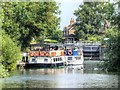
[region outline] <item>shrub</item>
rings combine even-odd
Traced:
[[[6,34],[4,30],[2,30],[2,36],[0,36],[1,39],[2,37],[2,44],[1,53],[1,57],[0,61],[2,65],[5,70],[12,71],[16,69],[17,61],[20,60],[20,48],[18,47],[17,46],[11,39],[9,36],[9,35]]]

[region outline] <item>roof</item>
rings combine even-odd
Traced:
[[[53,43],[46,43],[42,44],[39,43],[35,44],[30,44],[30,46],[64,46],[62,44],[58,43],[57,44]]]

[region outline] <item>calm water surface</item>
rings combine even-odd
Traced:
[[[42,69],[24,69],[18,70],[10,77],[2,79],[2,83],[0,83],[0,84],[2,87],[3,88],[36,88],[118,88],[118,75],[114,73],[109,73],[101,71],[85,70],[72,69],[67,67],[65,68],[61,68],[55,69],[57,68],[52,69],[48,68]]]

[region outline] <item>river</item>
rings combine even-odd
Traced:
[[[103,71],[96,69],[79,69],[81,70],[74,68],[74,69],[67,67],[63,67],[65,68],[50,68],[32,69],[19,69],[14,72],[10,77],[2,79],[0,79],[2,82],[1,81],[0,86],[2,86],[2,88],[24,88],[22,89],[29,88],[118,88],[118,74],[116,73],[108,73],[107,71]]]

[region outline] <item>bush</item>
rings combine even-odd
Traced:
[[[0,78],[7,77],[9,74],[7,70],[2,66],[4,65],[0,65]]]
[[[17,61],[20,60],[20,48],[18,47],[17,46],[11,39],[9,36],[9,35],[6,34],[4,30],[2,30],[2,36],[0,38],[2,38],[2,44],[1,53],[1,57],[0,61],[2,65],[2,66],[5,70],[12,71],[16,69]]]
[[[88,42],[89,41],[97,42],[102,40],[102,36],[94,35],[93,36],[89,36],[88,38]]]
[[[94,37],[89,37],[89,41],[96,41],[96,38]]]

